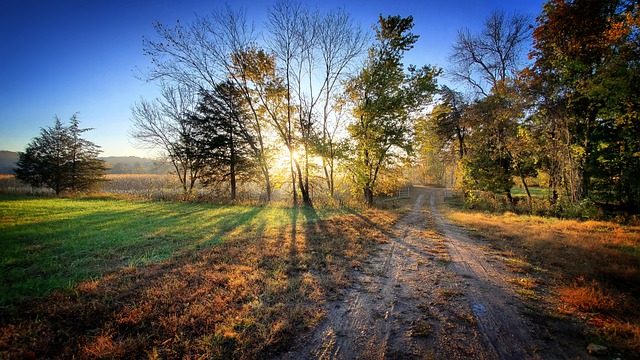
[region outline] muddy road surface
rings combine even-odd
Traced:
[[[489,253],[486,246],[471,238],[459,227],[450,223],[438,209],[445,193],[440,189],[413,187],[413,209],[396,224],[389,243],[382,244],[374,257],[360,269],[354,270],[355,282],[343,298],[327,303],[327,318],[310,334],[301,335],[294,348],[282,355],[281,359],[561,359],[590,358],[581,344],[571,342],[550,332],[544,325],[528,316],[526,304],[515,295],[516,286],[508,280],[514,276]]]

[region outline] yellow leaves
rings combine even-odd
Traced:
[[[234,68],[234,70],[251,82],[264,83],[265,79],[275,78],[276,64],[275,56],[267,53],[263,49],[255,48],[251,48],[246,50],[238,51],[230,55]]]

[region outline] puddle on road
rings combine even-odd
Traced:
[[[486,308],[484,305],[477,303],[473,305],[473,311],[475,315],[479,317],[483,317],[484,316],[486,312]]]

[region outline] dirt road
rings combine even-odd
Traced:
[[[301,337],[297,347],[284,355],[283,359],[469,359],[564,359],[589,356],[581,351],[581,344],[559,345],[544,327],[533,323],[523,314],[524,304],[517,298],[507,270],[486,251],[486,247],[466,235],[464,230],[450,223],[438,210],[438,204],[443,198],[443,190],[426,188],[414,188],[415,202],[411,211],[396,224],[391,242],[382,245],[377,254],[355,274],[357,281],[341,300],[328,303],[327,317],[310,336]]]

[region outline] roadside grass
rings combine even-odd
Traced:
[[[17,306],[0,308],[0,358],[225,358],[264,358],[280,353],[291,346],[295,335],[315,326],[325,314],[322,306],[328,299],[340,297],[343,289],[350,284],[349,269],[360,265],[379,243],[387,241],[399,213],[383,210],[370,210],[360,213],[287,208],[224,206],[184,203],[127,202],[122,200],[20,199],[1,198],[2,268],[18,272],[1,281],[12,281],[11,296],[3,294],[5,301]],[[28,300],[14,292],[29,277],[55,278],[63,287],[49,293],[50,285],[28,285],[41,291],[39,297]]]
[[[73,286],[81,281],[99,276],[123,267],[134,267],[164,260],[188,251],[222,242],[237,233],[253,232],[257,235],[268,226],[277,227],[290,223],[294,212],[293,208],[275,207],[224,206],[206,204],[188,203],[130,201],[107,198],[66,199],[62,198],[21,198],[0,196],[0,282],[4,291],[0,292],[0,307],[11,306],[31,297],[39,297],[54,289]],[[314,218],[301,217],[301,221],[308,222],[337,215],[341,212],[336,209],[320,209],[314,214]]]
[[[547,292],[539,291],[541,286],[548,286],[552,291],[545,294],[560,304],[557,311],[585,318],[595,328],[594,341],[606,343],[610,346],[640,356],[640,227],[626,226],[611,222],[566,220],[509,213],[499,215],[459,209],[449,209],[448,215],[453,221],[485,239],[505,258],[505,262],[516,274],[516,282],[522,287],[521,293],[530,299],[537,299]]]

